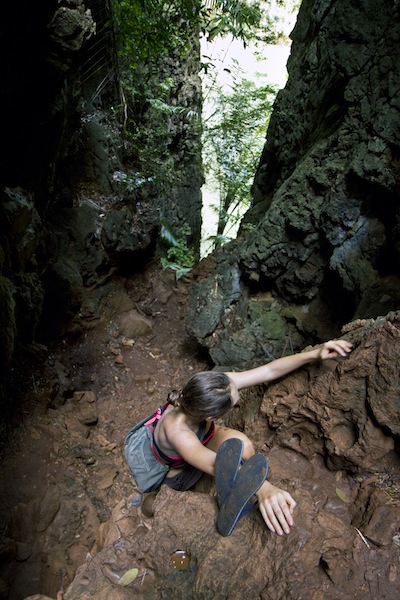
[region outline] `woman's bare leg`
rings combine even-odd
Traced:
[[[243,460],[247,460],[255,454],[254,446],[249,438],[243,433],[237,430],[228,427],[215,424],[215,432],[211,440],[204,445],[211,450],[217,452],[221,444],[226,440],[232,438],[237,438],[243,441],[244,445],[243,450]],[[171,468],[168,472],[167,476],[172,477],[179,473],[183,468]]]
[[[232,438],[237,438],[243,441],[244,445],[243,452],[243,460],[247,460],[255,454],[254,446],[249,438],[243,433],[237,430],[228,427],[215,424],[216,431],[213,436],[209,442],[207,442],[206,447],[213,451],[217,452],[221,444],[226,440]]]

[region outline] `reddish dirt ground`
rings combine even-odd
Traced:
[[[115,276],[92,294],[101,294],[99,318],[81,323],[81,333],[78,337],[65,336],[46,353],[37,348],[37,354],[45,358],[37,369],[32,368],[28,373],[21,422],[10,436],[10,445],[3,458],[0,480],[0,522],[2,534],[0,549],[0,600],[21,600],[39,593],[58,600],[74,578],[79,565],[95,562],[107,522],[117,504],[137,496],[137,490],[123,455],[124,438],[131,427],[165,401],[169,390],[180,388],[192,374],[211,366],[187,331],[187,319],[192,279],[176,281],[173,271],[162,271],[156,262],[143,273],[130,277]],[[387,562],[392,547],[375,550],[356,538],[362,552],[369,551],[368,561],[361,565],[359,575],[371,598],[378,597],[373,590],[378,585],[380,597],[390,599],[399,566]],[[308,518],[315,518],[317,508],[297,489],[297,496],[305,509],[298,519],[299,531],[308,540]],[[329,473],[325,482],[332,491],[334,507],[341,502],[335,491],[337,484],[334,474]],[[282,461],[281,469],[271,455],[276,475],[293,472],[294,467]],[[389,481],[389,492],[398,494],[398,479]],[[387,581],[378,579],[386,565],[390,570]],[[90,400],[82,408],[79,391]],[[339,598],[341,592],[331,588],[330,598]],[[103,571],[103,575],[111,582],[114,572]],[[85,424],[81,424],[84,411],[90,411]],[[371,576],[371,564],[381,560]],[[127,321],[125,317],[133,313],[138,317]],[[322,598],[323,593],[320,589],[315,597]],[[271,539],[270,544],[279,544],[279,540]],[[254,439],[261,438],[253,429]],[[381,480],[381,486],[385,492],[385,482]],[[140,522],[138,528],[149,526]]]
[[[55,595],[57,589],[68,585],[78,564],[95,540],[79,531],[82,524],[75,514],[64,516],[70,522],[66,530],[37,527],[38,512],[48,501],[47,490],[56,489],[62,498],[70,493],[75,497],[86,495],[95,507],[100,523],[107,520],[117,501],[133,493],[133,481],[123,457],[123,441],[130,427],[165,401],[169,391],[182,385],[192,373],[208,368],[207,361],[200,358],[198,345],[188,335],[185,322],[190,288],[190,279],[176,281],[173,271],[162,272],[154,263],[145,273],[129,278],[116,277],[111,283],[102,305],[101,318],[84,324],[84,333],[76,339],[65,337],[50,352],[44,365],[30,375],[31,381],[24,400],[23,423],[11,433],[9,450],[3,460],[0,484],[0,507],[4,554],[7,560],[1,572],[0,598],[19,600],[37,592]],[[67,420],[74,391],[91,391],[95,393],[98,419],[97,424],[79,429]],[[151,328],[135,339],[121,336],[117,318],[133,306]],[[66,565],[54,555],[69,552]],[[83,542],[77,545],[76,538]]]

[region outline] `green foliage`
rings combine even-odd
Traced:
[[[200,11],[200,20],[203,33],[207,36],[210,41],[217,36],[231,34],[235,39],[240,39],[245,43],[254,38],[257,31],[261,26],[263,13],[259,2],[250,3],[243,0],[218,0],[213,3],[212,8],[207,8],[205,4]]]
[[[295,0],[111,0],[113,11],[113,29],[117,38],[120,60],[120,74],[121,106],[114,109],[120,112],[126,137],[124,160],[128,170],[135,172],[123,182],[131,189],[135,189],[138,181],[152,181],[156,192],[166,198],[179,180],[185,164],[200,160],[200,148],[195,146],[202,129],[201,117],[192,106],[184,106],[179,94],[181,83],[174,70],[174,65],[185,62],[188,57],[196,55],[199,33],[211,40],[218,36],[232,36],[245,44],[258,40],[270,42],[280,36],[270,9],[274,3],[279,5],[299,2]],[[221,185],[221,202],[219,208],[219,237],[223,234],[223,224],[232,222],[232,214],[237,208],[250,202],[250,176],[254,174],[262,143],[253,141],[256,131],[264,133],[266,129],[265,103],[268,109],[268,90],[261,100],[258,91],[250,83],[244,85],[241,93],[238,85],[232,100],[222,94],[214,117],[223,116],[223,122],[219,127],[214,120],[206,124],[205,145],[210,144],[210,152],[217,153],[218,167],[217,177]],[[253,104],[245,104],[245,95],[254,96]],[[191,135],[195,143],[186,143]],[[198,75],[188,72],[189,77]]]
[[[247,233],[252,233],[254,231],[255,227],[255,225],[251,223],[243,223],[242,226],[242,230],[249,232]]]
[[[145,183],[148,183],[152,181],[152,178],[144,178],[138,173],[133,173],[129,175],[121,171],[114,171],[113,181],[120,183],[122,188],[129,192],[133,192],[139,188]]]
[[[199,114],[190,108],[177,104],[174,98],[177,85],[173,77],[169,76],[160,79],[160,75],[147,79],[146,84],[138,84],[134,87],[132,72],[126,74],[123,85],[126,91],[128,116],[126,124],[125,135],[126,142],[125,149],[126,154],[125,158],[126,162],[131,163],[137,172],[136,177],[145,180],[151,180],[161,193],[168,194],[171,188],[180,176],[176,166],[178,148],[173,146],[174,140],[179,139],[183,132],[188,136],[189,132],[199,140],[201,123]],[[184,159],[189,160],[193,157],[187,151]]]
[[[193,267],[195,263],[195,255],[193,250],[188,247],[188,239],[192,233],[189,225],[185,224],[178,229],[178,237],[174,232],[170,224],[165,219],[161,219],[161,238],[169,247],[167,251],[167,258],[161,258],[161,262],[163,269],[170,268],[176,272],[176,278],[179,279],[190,271]]]
[[[235,225],[251,202],[250,188],[262,149],[276,91],[275,87],[270,85],[258,87],[254,82],[238,78],[230,91],[226,92],[219,88],[215,89],[213,95],[213,112],[204,125],[203,140],[206,171],[213,180],[219,191],[220,203],[216,208],[218,212],[218,235],[228,236],[230,226]]]
[[[210,236],[206,239],[211,242],[212,242],[215,248],[221,246],[230,241],[232,241],[230,237],[219,234],[217,234],[213,236]]]
[[[247,43],[265,30],[264,13],[260,4],[269,6],[270,2],[264,2],[240,0],[217,0],[202,2],[198,0],[113,0],[115,30],[118,34],[121,53],[130,58],[130,66],[134,68],[157,56],[168,54],[172,49],[174,53],[178,47],[183,53],[187,47],[187,28],[189,24],[191,31],[200,31],[211,40],[217,36],[230,34],[235,38]]]

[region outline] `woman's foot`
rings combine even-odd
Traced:
[[[217,528],[220,534],[224,536],[230,536],[239,519],[252,510],[258,503],[252,503],[253,497],[267,478],[269,471],[269,464],[267,458],[261,454],[256,454],[249,458],[238,471],[237,475],[233,483],[230,491],[226,497],[217,515]]]

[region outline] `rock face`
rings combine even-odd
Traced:
[[[160,229],[160,215],[176,226],[191,223],[193,244],[199,244],[201,222],[200,121],[183,122],[179,114],[170,129],[171,172],[181,174],[175,187],[169,182],[161,192],[152,182],[129,176],[123,170],[122,124],[118,122],[113,106],[119,105],[115,39],[109,26],[111,5],[108,0],[50,0],[38,10],[28,1],[5,7],[3,15],[3,32],[0,40],[2,55],[8,57],[1,95],[1,109],[0,238],[0,305],[4,307],[0,320],[0,361],[8,367],[19,360],[28,346],[30,352],[37,342],[46,344],[59,335],[82,333],[82,320],[96,320],[99,314],[99,304],[108,291],[103,285],[117,269],[136,273],[155,252]],[[186,62],[179,57],[165,59],[159,77],[175,80],[177,94],[175,101],[197,117],[201,107],[201,88],[198,74],[199,42],[186,26],[186,33],[193,43]],[[6,380],[0,391],[2,401],[12,404],[13,385]]]
[[[399,77],[399,50],[400,20],[399,7],[374,2],[356,3],[304,2],[293,35],[292,55],[288,62],[289,81],[277,100],[267,142],[254,185],[257,215],[270,203],[261,224],[262,234],[248,244],[243,262],[247,276],[254,273],[273,284],[279,295],[290,301],[317,302],[330,306],[331,311],[353,317],[372,317],[385,313],[399,304],[399,257],[396,220],[399,213],[399,175],[397,165],[400,126],[399,97],[394,81]]]
[[[34,339],[43,306],[44,295],[43,268],[48,259],[45,253],[46,228],[43,215],[51,193],[47,186],[54,188],[54,162],[67,154],[66,142],[74,127],[73,115],[78,101],[78,94],[71,75],[77,54],[84,44],[94,33],[94,23],[90,12],[80,0],[54,4],[52,13],[50,6],[36,8],[29,1],[6,6],[3,15],[3,29],[1,37],[1,54],[7,57],[1,96],[1,125],[0,226],[0,303],[5,309],[2,313],[0,328],[0,356],[2,364],[9,365],[17,343],[28,344]]]
[[[385,319],[355,321],[345,328],[345,337],[354,343],[354,350],[348,360],[339,363],[333,362],[331,369],[323,369],[316,378],[313,373],[304,371],[301,376],[296,375],[294,386],[291,386],[290,377],[271,387],[265,401],[261,405],[261,410],[273,432],[273,445],[291,447],[310,459],[316,454],[327,457],[327,465],[336,470],[344,469],[354,472],[373,471],[379,462],[383,467],[391,458],[398,434],[400,406],[397,390],[400,383],[395,367],[399,330],[399,313],[392,316],[393,322]],[[281,425],[285,432],[282,438]],[[301,423],[299,432],[296,428]]]
[[[59,2],[52,0],[36,8],[29,1],[23,0],[18,3],[5,6],[2,18],[3,26],[0,44],[2,55],[8,59],[4,61],[4,78],[1,96],[1,129],[3,133],[0,147],[2,167],[0,178],[0,185],[31,187],[40,182],[42,192],[50,164],[64,156],[66,141],[73,131],[75,125],[74,112],[79,93],[71,75],[76,68],[76,62],[83,45],[95,33],[95,25],[90,11],[82,0],[67,0]]]
[[[221,272],[237,271],[236,288],[240,287],[241,294],[224,300],[224,310],[217,319],[194,315],[194,332],[210,348],[218,364],[234,361],[241,365],[246,359],[246,349],[239,356],[235,346],[226,357],[226,345],[245,328],[248,332],[246,342],[253,355],[263,356],[255,331],[277,323],[277,311],[281,316],[278,333],[274,325],[270,342],[263,345],[276,357],[283,351],[289,336],[295,348],[316,336],[322,339],[337,335],[342,324],[354,318],[376,317],[398,308],[400,300],[398,225],[400,200],[398,167],[400,123],[398,81],[400,74],[400,17],[398,3],[342,1],[337,2],[304,0],[292,35],[293,43],[288,65],[289,78],[285,89],[279,92],[269,126],[266,143],[253,186],[254,204],[245,219],[253,232],[249,235],[243,231],[240,241],[216,256],[217,266],[207,283],[200,282],[194,308],[198,313]]]
[[[241,403],[241,413],[230,424],[240,426],[254,439],[257,451],[266,452],[271,464],[271,481],[290,491],[298,503],[294,527],[289,536],[280,537],[270,533],[257,510],[240,521],[230,537],[221,537],[215,528],[216,511],[215,490],[212,482],[206,479],[191,492],[181,493],[162,487],[155,500],[153,518],[147,518],[140,508],[135,494],[117,504],[109,521],[101,526],[94,549],[65,593],[65,600],[105,599],[148,598],[257,599],[310,598],[316,600],[363,598],[367,595],[389,599],[400,593],[397,532],[400,525],[400,506],[398,496],[399,458],[393,451],[398,434],[399,406],[400,382],[392,366],[398,363],[399,314],[387,319],[356,321],[346,327],[346,333],[355,346],[352,354],[343,362],[332,361],[329,365],[310,365],[257,394],[255,390],[248,391]],[[139,569],[136,580],[123,587],[121,577],[133,568]],[[178,569],[174,560],[177,550],[187,557],[182,570]],[[259,410],[253,410],[258,397]]]

